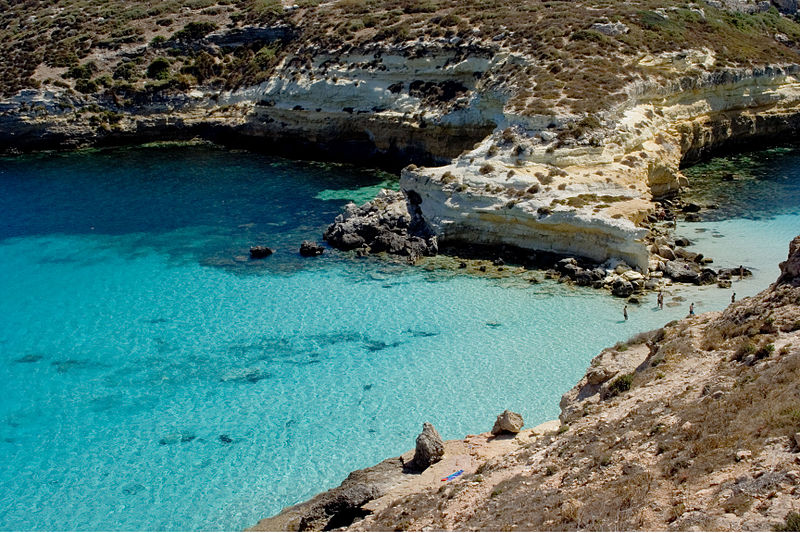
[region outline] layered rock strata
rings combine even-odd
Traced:
[[[401,189],[420,198],[419,210],[443,246],[449,241],[504,243],[523,248],[584,256],[599,262],[618,257],[644,274],[654,270],[650,260],[665,260],[648,249],[649,217],[658,213],[657,198],[676,193],[687,182],[680,172],[680,164],[724,148],[791,135],[800,126],[800,87],[797,66],[787,66],[686,78],[674,88],[632,87],[628,104],[607,113],[591,127],[576,127],[572,138],[567,129],[533,128],[520,117],[506,116],[506,127],[498,129],[475,149],[456,158],[451,164],[435,168],[404,168],[401,177]],[[667,69],[677,61],[674,57],[649,58],[655,64]],[[703,56],[692,58],[697,62],[714,60]]]

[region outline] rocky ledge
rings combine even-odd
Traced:
[[[414,451],[351,475],[342,486],[259,524],[258,529],[278,529],[423,530],[794,530],[800,522],[800,418],[797,405],[800,375],[800,236],[796,237],[776,283],[754,297],[741,300],[723,310],[676,321],[603,351],[593,360],[583,379],[562,398],[560,423],[533,430],[519,430],[518,423],[508,424],[519,433],[470,435],[465,440],[444,442],[444,456],[421,473],[402,472]],[[349,502],[347,520],[330,520],[343,498]],[[503,413],[497,423],[517,422],[512,414]],[[327,521],[307,517],[320,517],[320,509],[326,509]]]

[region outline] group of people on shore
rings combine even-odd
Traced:
[[[664,296],[662,291],[659,291],[657,297],[657,305],[659,310],[663,310],[664,306]],[[623,316],[625,321],[627,321],[629,317],[628,312],[628,307],[626,304],[623,309]],[[691,302],[689,308],[689,316],[694,316],[695,312],[694,310],[695,306],[694,302]],[[736,299],[736,294],[734,291],[731,296],[731,304],[735,303]]]

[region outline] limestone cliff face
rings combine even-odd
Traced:
[[[574,122],[561,130],[533,128],[506,116],[506,129],[498,129],[475,148],[444,167],[403,170],[400,187],[421,196],[421,212],[444,244],[448,241],[488,242],[581,255],[601,262],[616,256],[647,274],[649,254],[642,239],[646,233],[645,217],[653,211],[653,198],[676,192],[685,181],[679,170],[681,163],[724,148],[786,138],[800,128],[800,86],[797,65],[750,70],[740,70],[689,77],[669,87],[633,86],[628,103],[590,121]],[[708,61],[702,56],[695,61]]]
[[[509,60],[508,55],[490,49],[457,47],[444,43],[413,43],[408,45],[386,46],[340,54],[317,53],[312,60],[289,56],[278,66],[274,75],[262,84],[228,92],[200,88],[188,92],[174,91],[158,94],[119,94],[97,98],[80,96],[65,89],[26,90],[0,103],[0,151],[52,148],[120,142],[130,139],[206,137],[216,141],[243,142],[248,146],[302,156],[312,155],[363,162],[372,156],[404,163],[409,161],[446,162],[490,133],[502,117],[503,95],[486,88],[481,81],[485,73]]]

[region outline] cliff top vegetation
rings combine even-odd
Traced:
[[[702,60],[689,60],[690,67],[711,71],[727,67],[757,67],[769,64],[799,62],[800,24],[774,7],[767,9],[743,2],[734,10],[683,0],[590,1],[534,0],[343,0],[322,3],[318,0],[302,0],[287,6],[276,0],[170,0],[159,2],[140,0],[57,0],[4,1],[0,1],[0,52],[6,60],[0,66],[0,90],[4,96],[43,85],[59,86],[88,94],[107,92],[185,90],[198,86],[227,90],[265,81],[287,55],[299,63],[314,61],[321,52],[340,54],[377,45],[399,47],[414,55],[413,43],[434,42],[464,54],[508,51],[521,59],[507,62],[489,82],[508,92],[512,110],[533,115],[557,108],[580,113],[590,111],[600,102],[613,105],[626,99],[625,88],[637,81],[670,80],[686,73],[689,51],[701,51]],[[271,28],[275,31],[256,31],[252,28]],[[231,37],[239,29],[240,39]]]

